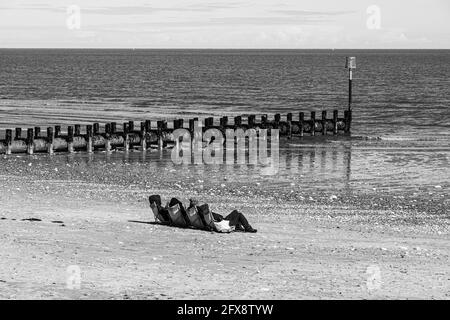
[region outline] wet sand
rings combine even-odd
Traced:
[[[0,170],[0,234],[2,246],[0,253],[0,298],[76,299],[181,299],[185,298],[214,299],[301,299],[305,298],[358,299],[409,298],[450,299],[450,273],[448,267],[450,248],[449,223],[445,190],[436,190],[433,194],[400,192],[390,193],[359,192],[343,187],[335,190],[294,186],[280,178],[242,179],[246,176],[234,167],[231,171],[188,167],[181,169],[167,163],[167,154],[152,152],[147,156],[160,161],[132,161],[132,157],[143,157],[138,153],[127,156],[116,152],[109,158],[100,152],[90,156],[45,155],[4,157]],[[209,204],[214,211],[225,214],[236,208],[244,212],[259,233],[253,234],[241,233],[221,234],[155,225],[147,203],[147,196],[158,192],[167,201],[172,195],[186,201],[192,195]],[[67,289],[67,267],[76,264],[81,270],[80,289]]]

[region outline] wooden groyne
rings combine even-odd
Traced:
[[[351,111],[344,111],[343,117],[339,117],[339,110],[334,110],[329,118],[326,110],[319,117],[314,111],[309,114],[309,119],[305,119],[305,113],[299,112],[297,120],[293,120],[293,114],[289,113],[282,118],[281,114],[275,114],[273,119],[269,120],[267,115],[261,115],[258,120],[254,114],[246,117],[238,116],[234,117],[232,124],[228,116],[220,117],[218,124],[213,117],[204,118],[204,122],[196,117],[186,122],[182,119],[173,120],[170,126],[166,120],[153,121],[147,120],[140,122],[140,128],[135,127],[135,121],[124,122],[119,132],[116,122],[106,123],[101,127],[99,123],[85,125],[82,133],[82,125],[67,126],[67,130],[63,133],[60,126],[48,127],[42,133],[40,127],[28,128],[23,132],[22,128],[5,129],[4,139],[0,140],[0,154],[25,153],[29,154],[38,153],[44,153],[85,151],[90,153],[96,150],[103,150],[110,151],[116,148],[123,148],[126,152],[131,148],[137,148],[143,150],[154,147],[161,149],[168,144],[175,144],[173,131],[180,128],[187,128],[193,135],[195,121],[202,121],[202,131],[213,128],[223,131],[227,129],[279,129],[280,136],[295,137],[326,135],[336,135],[341,133],[350,134],[351,120]]]

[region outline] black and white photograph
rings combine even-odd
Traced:
[[[446,0],[314,0],[0,0],[0,300],[143,300],[154,303],[175,302],[166,315],[202,318],[245,316],[269,317],[280,310],[275,301],[338,300],[450,300],[450,2]]]

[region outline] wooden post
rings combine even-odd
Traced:
[[[278,126],[280,121],[281,121],[281,115],[279,114],[275,114],[274,117],[275,125]]]
[[[220,118],[220,125],[224,130],[228,124],[228,117],[226,116],[222,116],[224,117]]]
[[[261,123],[262,127],[265,127],[267,124],[268,117],[267,114],[263,114],[265,115],[261,115]]]
[[[105,126],[105,150],[108,154],[111,150],[111,125],[110,123],[106,123]]]
[[[92,153],[93,151],[93,138],[92,140],[93,134],[93,126],[91,125],[87,125],[86,128],[87,147],[87,151],[88,153]]]
[[[162,132],[164,125],[163,121],[161,120],[162,121],[157,121],[157,130],[158,148],[160,150],[162,150],[164,146],[163,135],[162,137]]]
[[[322,135],[326,135],[327,133],[327,112],[328,111],[324,110],[322,112]]]
[[[15,139],[19,139],[21,138],[22,130],[21,128],[15,128]]]
[[[35,139],[40,137],[40,133],[41,129],[40,127],[35,127],[34,129],[34,133]]]
[[[184,128],[184,119],[178,119],[178,124],[179,128]]]
[[[61,135],[61,127],[60,125],[56,125],[55,128],[54,132],[54,136],[55,138],[59,138]]]
[[[135,132],[134,131],[134,121],[129,121],[128,123],[128,127],[129,133]]]
[[[124,147],[124,151],[127,152],[129,151],[129,123],[123,123],[123,131]]]
[[[315,119],[316,113],[315,111],[311,111],[311,136],[315,136]]]
[[[179,121],[176,119],[174,119],[173,122],[173,126],[174,130],[179,129]]]
[[[304,135],[304,112],[300,112],[299,115],[299,131],[300,137],[303,137]]]
[[[146,125],[144,120],[142,123],[141,121],[141,130],[140,134],[141,142],[142,151],[146,151],[147,147],[146,138],[147,134],[146,129]]]
[[[249,115],[248,118],[248,124],[249,128],[253,128],[255,127],[256,117],[255,115]]]
[[[74,130],[73,126],[68,126],[68,138],[67,136],[68,151],[69,153],[73,153],[74,152],[74,148],[73,144],[74,140]]]
[[[191,135],[194,131],[195,125],[195,121],[197,120],[193,119],[189,119],[189,129],[191,133]],[[159,129],[159,126],[158,127]]]
[[[81,128],[80,124],[75,124],[74,129],[74,135],[76,136],[80,136],[81,134]]]
[[[47,130],[47,150],[48,154],[52,155],[54,153],[53,146],[54,137],[53,133],[53,129],[52,127],[48,127]]]
[[[11,154],[12,138],[12,130],[10,129],[6,129],[5,136],[6,148],[6,152],[5,150],[6,155],[10,155]]]
[[[292,113],[288,113],[286,116],[286,118],[288,122],[291,121],[292,122],[293,117]]]
[[[100,131],[100,128],[99,123],[94,123],[93,126],[93,135],[99,135]]]
[[[27,145],[27,154],[32,155],[34,150],[34,133],[32,128],[29,128],[27,131],[27,137],[26,141]]]
[[[234,124],[235,128],[240,127],[242,124],[242,117],[240,116],[236,116],[234,119]]]
[[[111,134],[115,134],[117,131],[117,123],[115,122],[111,122]]]
[[[213,126],[214,120],[214,118],[213,117],[209,117],[205,119],[205,129],[207,129]]]
[[[146,133],[149,133],[151,130],[151,121],[149,120],[145,120],[145,127]]]
[[[334,110],[333,113],[333,133],[334,135],[338,134],[338,110]]]

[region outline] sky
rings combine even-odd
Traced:
[[[312,1],[294,0],[232,0],[226,1],[200,0],[28,0],[0,0],[0,48],[248,48],[301,49],[315,48],[332,49],[352,48],[385,49],[389,48],[412,49],[450,49],[450,0],[316,0]]]

